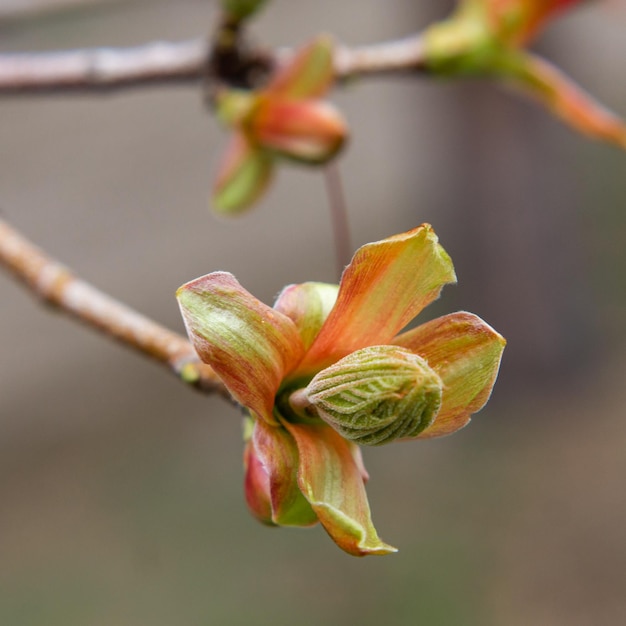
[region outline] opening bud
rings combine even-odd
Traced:
[[[361,445],[381,445],[399,439],[415,437],[433,422],[441,406],[443,384],[439,376],[423,358],[403,348],[385,345],[365,348],[352,353],[317,374],[305,389],[292,395],[291,402],[294,409],[315,413],[344,437]]]

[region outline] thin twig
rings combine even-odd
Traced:
[[[334,241],[336,265],[338,277],[340,279],[344,269],[350,262],[352,251],[347,208],[340,172],[337,164],[334,162],[326,166],[324,174],[330,210]]]
[[[200,39],[180,42],[156,42],[132,48],[99,48],[49,52],[0,54],[0,96],[74,92],[111,91],[137,87],[169,84],[194,85],[206,74],[210,50],[210,42]],[[335,56],[336,78],[340,80],[361,76],[424,71],[424,50],[419,34],[405,39],[354,48],[338,46]],[[280,50],[273,56],[258,52],[258,62],[270,65],[287,61],[292,54],[291,50]]]
[[[0,7],[0,20],[15,20],[26,19],[56,12],[66,11],[78,8],[91,7],[97,7],[102,4],[111,3],[120,0],[2,0]]]
[[[4,221],[0,219],[0,265],[4,265],[22,283],[45,302],[144,355],[151,357],[165,366],[180,379],[208,393],[217,393],[230,398],[222,382],[211,368],[200,361],[191,344],[182,336],[169,330],[117,301],[78,278],[62,265],[48,256]]]
[[[426,72],[425,46],[421,34],[417,33],[406,38],[358,47],[339,46],[335,53],[335,75],[337,80],[342,80],[364,76],[405,73]]]
[[[0,55],[0,95],[48,93],[61,93],[81,91],[112,91],[124,88],[177,83],[196,84],[204,73],[207,56],[207,46],[205,41],[198,39],[178,43],[156,42],[132,48],[99,48],[40,53],[13,53]]]

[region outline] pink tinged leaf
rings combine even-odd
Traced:
[[[244,450],[244,470],[245,474],[244,483],[244,490],[246,502],[251,513],[261,522],[269,525],[273,525],[269,476],[254,449],[252,441],[248,441]]]
[[[273,159],[268,153],[253,145],[241,134],[236,134],[229,147],[215,183],[212,199],[215,210],[223,214],[238,214],[253,205],[265,191],[271,179],[273,171]]]
[[[468,423],[472,414],[480,410],[488,400],[497,376],[505,341],[503,337],[477,316],[466,312],[457,312],[428,322],[397,337],[393,343],[412,351],[425,359],[433,370],[438,373],[443,382],[443,394],[441,407],[433,424],[419,434],[417,438],[430,438],[451,434]]]
[[[372,523],[361,470],[353,455],[352,446],[327,425],[284,424],[296,441],[300,458],[298,481],[301,490],[311,505],[325,529],[338,546],[350,554],[357,556],[373,554],[388,554],[397,550],[380,540]]]
[[[575,129],[594,138],[614,143],[626,149],[626,126],[622,120],[603,106],[554,66],[543,59],[530,54],[520,54],[511,66],[510,71],[503,76],[513,87],[517,87],[543,104],[566,123]]]
[[[246,468],[245,485],[246,500],[252,513],[263,522],[283,526],[310,526],[318,522],[318,518],[297,485],[298,451],[294,439],[282,427],[272,427],[261,421],[256,421],[252,437],[247,445],[245,453],[245,464]]]
[[[309,348],[328,316],[337,299],[338,286],[324,283],[307,282],[302,284],[289,285],[280,293],[274,305],[275,309],[290,318],[295,324],[300,334],[305,349]]]
[[[318,371],[329,364],[357,350],[369,346],[390,344],[392,338],[430,303],[438,297],[443,285],[457,281],[451,260],[442,247],[430,225],[425,224],[415,229],[360,248],[343,274],[336,304],[298,370],[303,371]]]
[[[574,5],[580,4],[582,0],[522,0],[528,6],[527,10],[529,14],[526,27],[520,35],[519,42],[523,43],[534,37],[543,26],[550,20],[557,17],[560,14]]]
[[[250,135],[260,145],[278,155],[307,163],[323,163],[334,157],[343,145],[348,133],[345,121],[335,107],[320,100],[289,100],[267,96],[260,104],[251,117],[248,129]]]
[[[290,319],[259,301],[242,287],[230,273],[215,272],[185,284],[176,293],[188,334],[201,359],[212,366],[237,401],[271,424],[276,424],[273,414],[274,397],[283,378],[300,360],[304,351],[296,326]]]
[[[347,442],[350,450],[352,454],[354,462],[360,474],[364,484],[367,484],[370,478],[369,474],[364,464],[361,449],[358,445],[352,442]]]
[[[500,26],[500,30],[507,31],[507,43],[515,45],[522,45],[537,34],[540,29],[551,19],[575,4],[579,4],[582,0],[484,0],[490,17],[496,26]]]
[[[321,35],[297,52],[295,56],[276,73],[266,90],[267,94],[278,95],[284,98],[295,99],[313,99],[322,97],[329,89],[334,79],[333,56],[333,41],[328,35]]]

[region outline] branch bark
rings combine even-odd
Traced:
[[[149,85],[179,83],[196,84],[203,75],[208,55],[207,42],[198,39],[178,43],[156,42],[132,48],[98,48],[39,53],[13,53],[0,55],[0,95],[10,95],[46,93],[65,93],[74,91],[113,91],[117,89]]]
[[[183,336],[173,332],[117,301],[75,276],[66,268],[39,249],[4,221],[0,219],[0,265],[4,265],[25,286],[46,303],[55,306],[61,311],[142,354],[150,357],[163,365],[181,380],[207,393],[218,393],[227,398],[232,399],[217,374],[207,365],[201,362],[189,341]]]
[[[206,74],[209,66],[210,46],[208,41],[198,39],[180,42],[155,42],[132,48],[99,48],[49,52],[0,54],[0,96],[79,92],[98,92],[167,84],[196,85]],[[336,80],[363,76],[424,71],[424,52],[420,35],[415,35],[405,39],[352,48],[338,45],[335,56]],[[265,57],[269,65],[285,62],[293,53],[289,50],[280,50]],[[265,58],[260,52],[258,58]]]

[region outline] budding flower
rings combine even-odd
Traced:
[[[315,413],[344,437],[361,445],[380,445],[399,439],[415,437],[433,422],[441,406],[443,385],[439,376],[422,357],[398,346],[382,345],[358,350],[318,373],[299,397],[297,393],[291,398],[295,409],[304,408],[306,401],[313,408]]]

